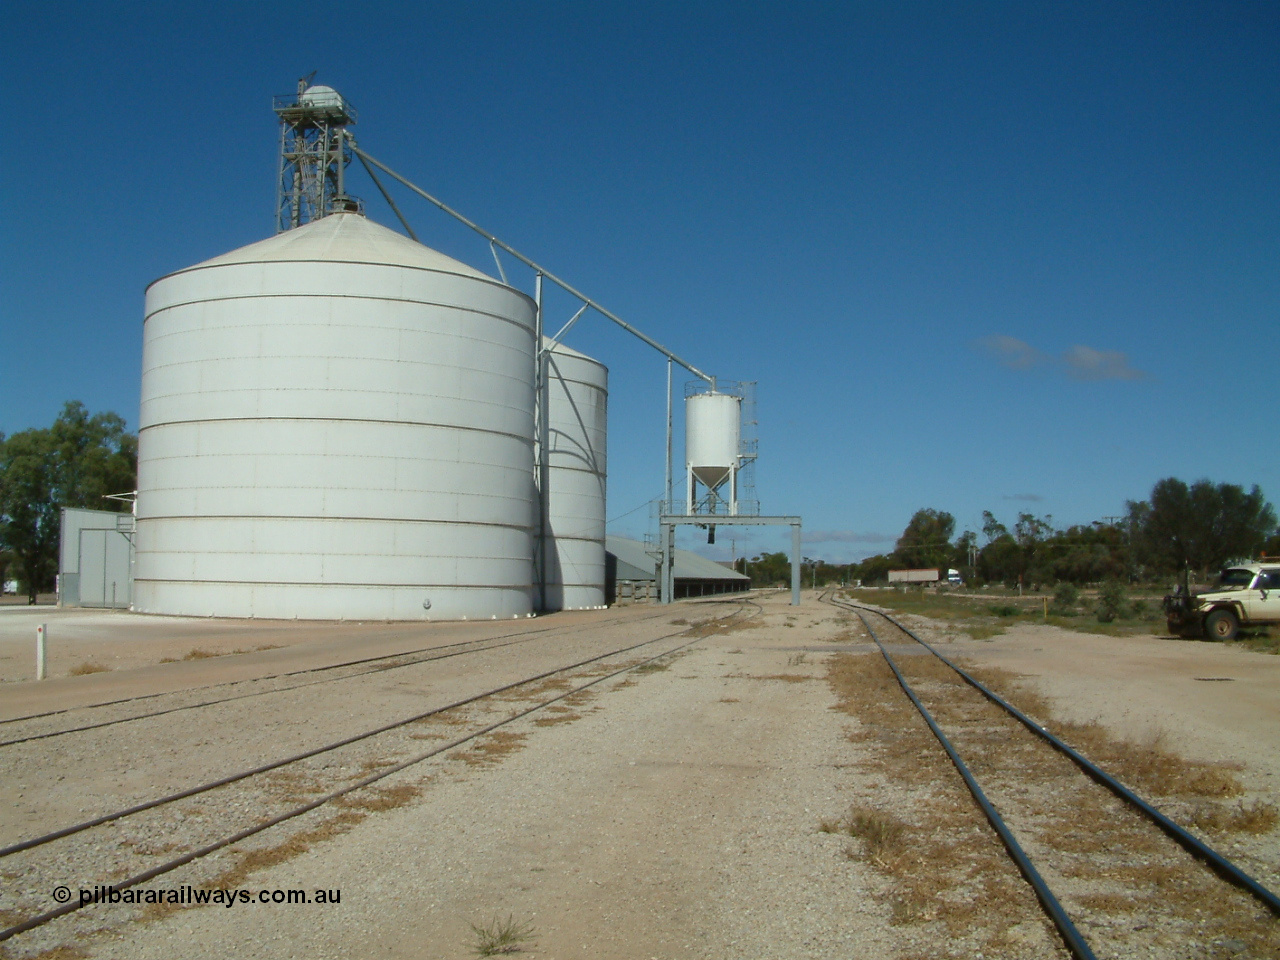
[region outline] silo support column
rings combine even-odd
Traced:
[[[791,605],[800,606],[800,575],[801,553],[801,525],[798,521],[792,523],[791,592],[792,596]]]
[[[664,605],[672,603],[674,598],[674,565],[675,543],[675,525],[671,523],[662,523],[660,532],[662,543],[662,558],[661,601]]]

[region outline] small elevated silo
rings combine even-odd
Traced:
[[[602,363],[558,343],[544,357],[548,409],[546,466],[539,484],[546,483],[546,523],[535,556],[535,578],[541,582],[541,607],[547,611],[602,608],[606,605],[605,588],[606,455],[608,370]]]
[[[531,613],[533,536],[534,302],[488,276],[354,214],[341,212],[159,279],[147,289],[140,428],[135,610],[154,613],[279,618],[455,619],[523,616]]]
[[[687,502],[689,514],[702,513],[725,513],[737,515],[737,473],[740,463],[742,400],[739,396],[712,390],[704,393],[695,393],[686,397],[686,466]]]

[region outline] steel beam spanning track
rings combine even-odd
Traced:
[[[379,781],[523,718],[587,689],[692,646],[706,638],[696,637],[643,660],[611,671],[448,742],[393,765],[285,812],[110,885],[117,890],[127,889],[150,880]],[[42,845],[89,828],[222,786],[362,740],[394,728],[491,697],[681,635],[672,633],[631,645],[513,682],[394,723],[268,764],[33,839],[0,850],[0,857]],[[73,900],[61,906],[31,917],[0,931],[0,943],[82,908],[82,904]],[[742,614],[746,607],[741,606],[727,619],[731,620]],[[747,599],[758,611],[760,606]]]
[[[906,694],[920,713],[949,756],[984,813],[1033,889],[1070,950],[1082,960],[1089,960],[1095,956],[989,801],[954,748],[911,688],[865,615],[870,613],[883,618],[910,637],[985,697],[1070,759],[1088,776],[1134,807],[1190,853],[1203,861],[1222,878],[1242,888],[1268,907],[1274,915],[1280,916],[1280,898],[1225,857],[1180,826],[1073,748],[1034,721],[949,660],[908,628],[888,614],[832,597],[828,602],[853,612],[859,616]]]

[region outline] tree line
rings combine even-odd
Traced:
[[[1280,555],[1280,537],[1275,510],[1255,484],[1248,492],[1236,485],[1168,478],[1156,482],[1147,500],[1126,502],[1125,515],[1105,521],[1056,529],[1051,518],[1021,512],[1011,529],[984,510],[982,530],[957,532],[953,515],[930,507],[915,511],[891,552],[850,564],[805,563],[804,581],[883,583],[893,568],[958,568],[966,582],[1032,586],[1057,583],[1085,584],[1114,580],[1144,583],[1175,575],[1204,577],[1226,562],[1264,554]],[[129,505],[105,497],[130,492],[136,488],[137,440],[117,413],[90,414],[82,402],[70,401],[50,427],[0,436],[0,582],[17,579],[30,600],[53,588],[57,570],[61,507],[80,507],[124,511]],[[790,557],[780,551],[740,560],[734,565],[757,585],[790,581]]]
[[[0,583],[16,579],[32,604],[38,593],[53,590],[57,573],[61,507],[73,507],[126,511],[128,504],[105,497],[128,493],[136,489],[137,437],[126,430],[125,420],[113,412],[90,414],[82,402],[69,401],[51,427],[24,430],[7,437],[0,432]]]
[[[958,569],[967,583],[1035,586],[1062,583],[1083,584],[1109,581],[1150,582],[1172,577],[1204,579],[1227,562],[1266,555],[1280,555],[1280,531],[1275,510],[1256,485],[1246,492],[1242,486],[1201,480],[1189,484],[1176,478],[1158,480],[1147,500],[1126,502],[1125,514],[1100,522],[1056,528],[1051,517],[1019,512],[1012,529],[984,510],[981,531],[966,530],[956,536],[956,521],[950,513],[932,508],[916,510],[891,552],[850,564],[814,563],[805,567],[805,581],[886,583],[890,569],[913,568]],[[755,586],[789,580],[789,556],[774,552],[739,562],[736,568],[751,575]]]

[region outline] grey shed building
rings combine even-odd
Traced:
[[[645,544],[635,540],[611,535],[606,537],[606,598],[609,605],[621,600],[658,599],[659,591],[658,561],[646,551]],[[750,577],[690,551],[677,549],[674,570],[675,584],[674,599],[743,592],[750,588]]]

